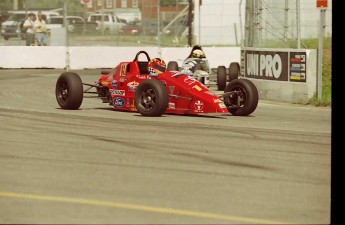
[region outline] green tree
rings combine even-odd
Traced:
[[[13,10],[13,0],[0,0],[0,12],[4,12],[6,11]]]
[[[64,0],[18,0],[18,9],[24,10],[25,9],[56,9],[60,8],[63,9],[64,4]],[[82,14],[84,11],[84,5],[80,3],[80,0],[67,0],[67,10],[69,15],[73,15]],[[0,0],[0,11],[5,12],[5,11],[14,10],[14,1],[12,0]]]

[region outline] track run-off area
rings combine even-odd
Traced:
[[[59,108],[55,96],[55,83],[63,70],[49,69],[2,69],[0,75],[0,224],[113,224],[117,223],[124,224],[330,224],[331,198],[331,107],[319,107],[259,100],[259,105],[254,113],[246,117],[237,117],[230,114],[218,115],[183,116],[165,114],[160,117],[143,117],[139,113],[115,111],[112,106],[105,104],[99,99],[85,98],[79,110],[63,110]],[[99,78],[102,70],[70,70],[79,74],[83,82],[91,83]]]

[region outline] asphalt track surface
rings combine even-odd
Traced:
[[[202,224],[330,224],[331,136],[331,107],[317,107],[264,101],[260,100],[257,110],[249,117],[237,117],[229,115],[189,116],[164,115],[157,118],[148,118],[136,113],[114,111],[112,107],[103,103],[98,99],[84,99],[81,109],[72,111],[59,109],[55,96],[55,83],[62,70],[46,69],[24,69],[20,70],[0,70],[0,224],[29,224],[45,223],[56,224]],[[92,82],[100,76],[100,70],[77,71],[84,82]]]

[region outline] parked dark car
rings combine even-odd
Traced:
[[[23,14],[12,14],[5,20],[7,21],[2,22],[1,27],[1,36],[3,36],[5,40],[7,40],[12,37],[20,37],[20,26],[19,28],[20,23],[26,19],[26,16]]]
[[[133,21],[128,23],[119,30],[120,34],[129,35],[137,35],[141,34],[143,30],[142,26],[141,21]]]

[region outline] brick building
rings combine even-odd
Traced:
[[[86,4],[88,13],[98,12],[102,12],[115,14],[128,20],[143,20],[141,21],[157,20],[158,4],[161,0],[80,0],[83,2],[89,2]],[[167,4],[161,3],[160,10],[160,14],[161,20],[167,22],[172,19],[181,11],[188,5],[188,0],[177,0],[172,4]],[[132,17],[132,19],[128,19]]]

